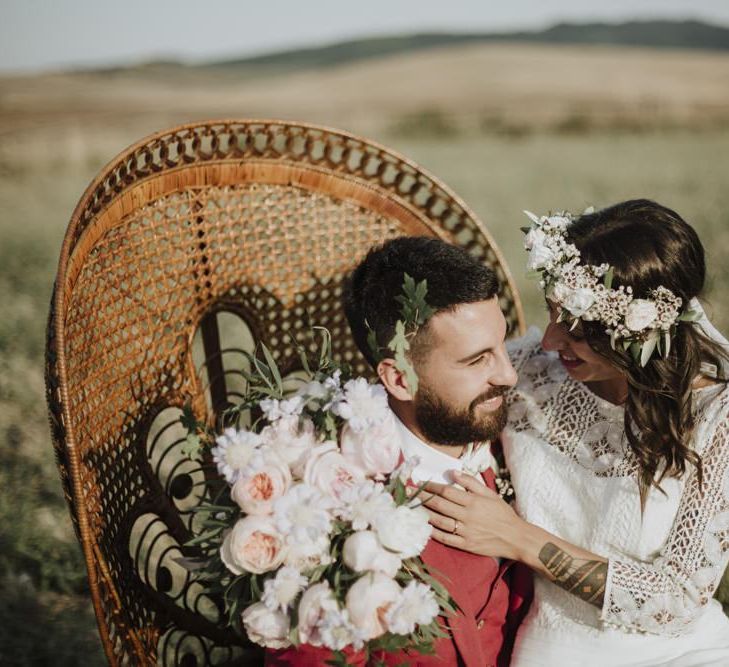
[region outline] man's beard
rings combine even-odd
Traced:
[[[414,403],[416,422],[422,433],[430,442],[442,445],[458,446],[478,442],[495,440],[506,424],[507,418],[506,402],[504,402],[495,410],[480,416],[475,415],[478,405],[497,396],[503,395],[507,391],[507,387],[496,387],[478,396],[464,409],[457,409],[447,404],[429,388],[421,384]]]

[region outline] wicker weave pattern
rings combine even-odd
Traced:
[[[270,347],[285,374],[297,371],[289,332],[308,343],[308,321],[330,328],[335,354],[366,370],[350,339],[339,303],[342,278],[371,245],[402,234],[436,235],[463,245],[496,269],[503,283],[500,298],[512,332],[521,327],[521,310],[499,254],[480,222],[444,186],[401,157],[350,135],[308,126],[255,122],[224,122],[182,127],[147,138],[110,163],[87,191],[75,211],[63,247],[48,332],[47,389],[53,437],[64,487],[86,559],[102,640],[112,664],[223,664],[252,655],[231,632],[221,628],[220,601],[208,599],[176,559],[196,553],[183,545],[191,535],[207,471],[181,454],[184,437],[178,418],[186,401],[208,420],[237,391],[231,374],[241,358],[220,347],[219,310],[234,313],[246,330]],[[197,370],[192,353],[202,335],[205,363]]]

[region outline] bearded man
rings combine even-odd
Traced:
[[[498,284],[495,274],[462,249],[433,238],[407,237],[392,240],[372,250],[353,272],[345,288],[344,305],[353,337],[388,392],[389,404],[397,420],[403,458],[417,462],[411,473],[412,483],[434,482],[451,483],[450,472],[456,470],[479,473],[486,487],[496,488],[490,444],[505,425],[506,413],[503,395],[517,380],[505,348],[506,323],[497,301]],[[531,598],[531,578],[524,566],[458,550],[430,539],[421,556],[458,605],[458,613],[440,619],[447,636],[435,641],[435,655],[397,653],[376,656],[380,664],[394,665],[490,667],[508,665],[513,637]],[[388,347],[402,313],[400,300],[405,273],[417,282],[427,281],[427,302],[434,312],[410,339],[409,360],[419,380],[414,392],[401,365],[396,363]],[[295,648],[267,652],[267,665],[324,665],[331,657],[328,650],[304,645]],[[350,662],[362,664],[362,657],[351,653]],[[377,349],[370,349],[373,333]],[[454,522],[452,533],[458,533],[458,522]]]

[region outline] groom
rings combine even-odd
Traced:
[[[405,459],[419,458],[411,477],[416,484],[429,480],[450,484],[449,470],[463,470],[481,474],[484,483],[494,489],[494,473],[488,444],[473,452],[466,445],[495,440],[506,421],[503,393],[517,381],[504,346],[506,324],[497,299],[498,284],[494,273],[463,250],[433,238],[403,236],[372,250],[353,272],[345,288],[344,305],[354,339],[388,392],[390,406],[397,419]],[[386,665],[452,666],[481,667],[508,665],[513,637],[531,598],[531,580],[519,564],[466,553],[431,540],[421,555],[458,605],[458,614],[440,619],[449,636],[436,640],[434,656],[398,653],[379,656]],[[413,392],[402,369],[398,367],[387,346],[394,334],[401,307],[397,299],[402,293],[404,274],[410,275],[416,283],[427,281],[426,301],[435,312],[410,340],[409,359],[418,377],[417,391]],[[328,651],[306,645],[267,654],[267,665],[324,665],[329,658]],[[371,331],[377,339],[378,355],[370,347]],[[456,521],[451,532],[458,532]]]

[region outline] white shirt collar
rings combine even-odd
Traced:
[[[419,457],[419,462],[413,470],[411,475],[412,481],[418,484],[427,481],[432,481],[444,484],[451,484],[453,481],[448,473],[454,470],[462,470],[464,462],[463,458],[454,458],[443,452],[432,447],[417,436],[403,424],[401,420],[393,413],[400,437],[402,454],[406,460],[415,457]]]

